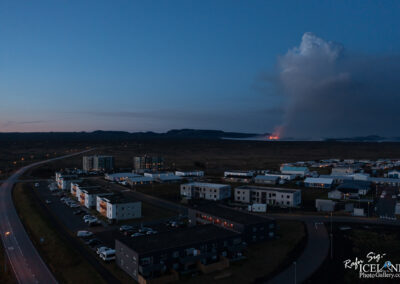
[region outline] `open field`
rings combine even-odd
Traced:
[[[165,165],[167,169],[196,169],[203,170],[210,175],[220,176],[225,169],[278,169],[281,163],[286,162],[332,158],[376,159],[381,158],[400,158],[400,143],[325,142],[247,141],[208,139],[142,139],[138,138],[132,139],[107,139],[107,136],[99,136],[96,140],[91,139],[85,140],[80,139],[64,141],[60,138],[55,140],[29,141],[29,137],[23,140],[9,141],[0,141],[0,172],[5,173],[14,170],[25,164],[48,157],[58,156],[64,154],[68,151],[90,147],[97,147],[95,153],[115,155],[115,168],[131,168],[133,156],[145,154],[162,155],[165,159]],[[82,163],[80,159],[76,158],[75,162],[67,161],[58,163],[32,171],[40,176],[47,177],[54,169],[66,167],[81,167]]]
[[[59,232],[52,228],[48,219],[41,208],[36,204],[30,187],[25,184],[18,184],[13,192],[13,197],[19,214],[34,244],[58,280],[62,283],[105,283],[100,276],[80,255],[73,246],[68,243]],[[44,242],[40,242],[41,238],[43,238]]]
[[[306,233],[303,223],[296,221],[277,221],[278,230],[277,232],[278,238],[274,240],[264,242],[249,246],[245,253],[247,259],[232,263],[230,268],[222,271],[205,275],[201,275],[188,279],[182,276],[182,282],[187,283],[245,283],[251,283],[255,281],[268,278],[275,274],[283,268],[291,264],[293,260],[301,253],[306,241]],[[215,277],[225,275],[229,277],[220,279],[216,282]]]

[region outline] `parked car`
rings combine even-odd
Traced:
[[[84,215],[82,219],[84,220],[92,218],[96,218],[94,216],[90,215]]]
[[[131,237],[135,237],[144,236],[144,234],[139,232],[132,234]]]
[[[119,229],[121,232],[128,231],[133,229],[133,226],[129,225],[122,225]]]
[[[105,246],[101,246],[97,248],[96,252],[99,256],[100,254],[101,253],[104,251],[109,250],[111,249]]]
[[[82,231],[78,231],[77,233],[77,237],[81,237],[83,238],[92,236],[93,234],[92,232],[88,231],[80,230]]]
[[[91,239],[90,239],[85,242],[85,243],[91,247],[95,247],[94,246],[102,244],[102,243],[99,239],[95,238]]]
[[[84,211],[80,209],[73,211],[74,216],[75,215],[78,215],[84,213]]]
[[[104,261],[108,261],[115,260],[115,250],[113,249],[108,249],[110,250],[106,250],[100,253],[100,258]]]
[[[99,220],[97,218],[95,219],[89,219],[87,222],[89,226],[96,226],[101,224]]]
[[[149,231],[152,231],[154,229],[147,227],[141,227],[143,228],[139,228],[139,232],[141,233],[145,233]]]
[[[47,199],[45,201],[46,204],[51,204],[53,202]]]
[[[152,231],[148,231],[147,230],[146,235],[157,234],[158,232],[154,230],[150,230]]]

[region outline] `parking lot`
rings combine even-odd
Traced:
[[[96,226],[91,226],[83,220],[90,217],[90,211],[87,207],[82,206],[65,192],[58,190],[50,190],[47,182],[41,182],[39,186],[34,188],[40,200],[43,204],[58,221],[75,237],[78,233],[83,235],[77,238],[81,240],[80,243],[92,251],[94,255],[100,256],[97,249],[106,247],[113,251],[115,244],[115,239],[126,237],[145,237],[150,234],[158,234],[175,229],[180,226],[183,226],[183,222],[178,222],[178,216],[171,216],[163,218],[150,220],[147,219],[124,221],[123,224],[115,225],[111,225],[106,222],[101,220]],[[112,255],[105,259],[109,261],[114,260]],[[121,226],[127,230],[121,230]]]

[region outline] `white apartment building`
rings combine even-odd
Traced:
[[[141,202],[127,198],[121,195],[115,195],[103,196],[99,195],[101,196],[97,196],[96,203],[96,210],[102,215],[108,219],[112,221],[124,220],[128,219],[141,218]]]
[[[105,197],[114,194],[104,189],[96,188],[83,188],[80,190],[80,194],[77,198],[80,203],[84,206],[88,208],[95,208],[97,204],[97,198],[98,196]]]
[[[282,180],[286,180],[288,181],[293,180],[297,177],[296,176],[295,174],[276,174],[266,173],[268,174],[264,174],[266,175],[264,176],[277,177]]]
[[[221,200],[226,199],[231,197],[231,189],[230,185],[220,184],[209,183],[191,182],[193,183],[182,184],[180,187],[181,196],[182,196],[188,199],[196,199],[217,200]]]
[[[204,175],[204,171],[175,171],[175,175],[177,176],[184,177],[203,177]]]
[[[301,190],[289,189],[278,188],[257,186],[241,186],[234,189],[234,198],[235,202],[250,204],[265,204],[274,206],[285,207],[298,207],[301,203]]]
[[[58,188],[62,190],[69,190],[71,186],[72,183],[81,181],[81,179],[79,179],[77,175],[67,175],[60,172],[56,172],[55,177],[56,183]]]

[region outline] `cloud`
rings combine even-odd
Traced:
[[[396,55],[381,56],[375,55],[367,55],[347,51],[341,44],[325,40],[311,33],[304,33],[300,45],[291,49],[284,55],[278,58],[277,73],[270,82],[284,100],[284,112],[283,121],[280,127],[285,137],[311,137],[315,138],[352,136],[376,134],[390,136],[400,135],[400,118],[398,111],[400,104],[400,57]]]

